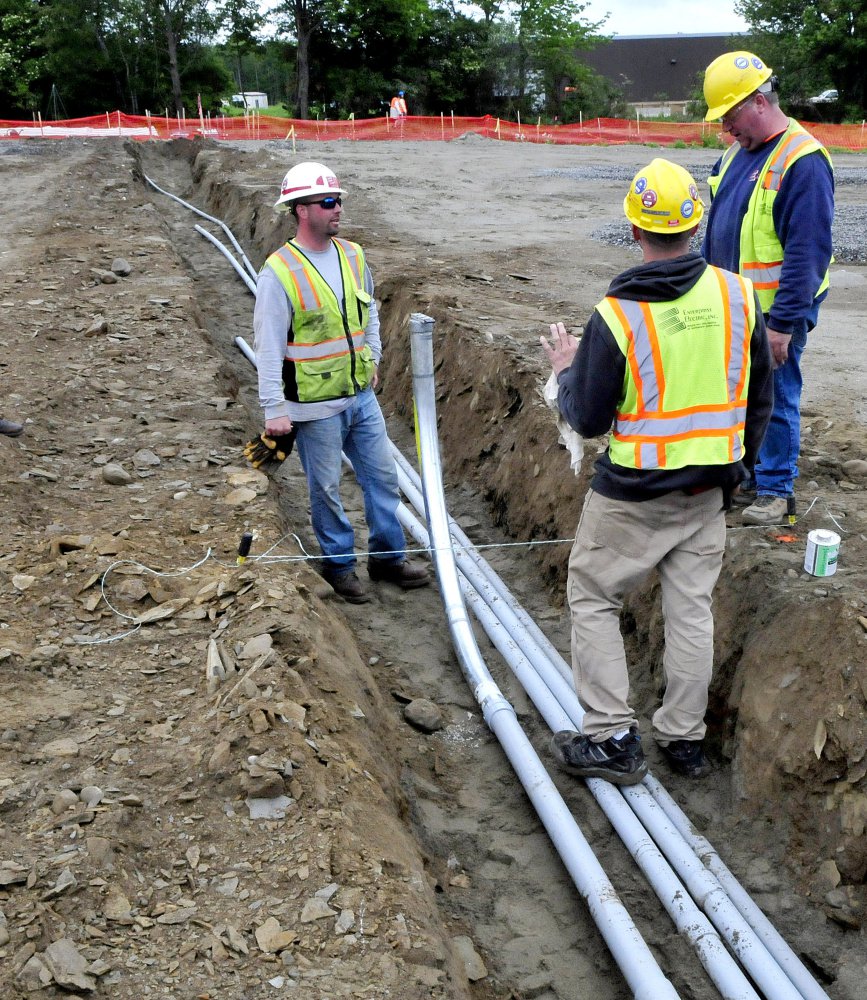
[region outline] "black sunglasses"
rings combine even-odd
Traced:
[[[328,196],[316,201],[314,201],[303,203],[309,205],[317,205],[327,210],[331,210],[338,206],[342,206],[342,197],[338,195],[339,196]]]

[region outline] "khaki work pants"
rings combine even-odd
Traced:
[[[725,522],[720,488],[692,496],[679,492],[643,502],[626,502],[609,499],[591,491],[587,495],[570,557],[567,590],[572,622],[572,662],[577,693],[585,712],[583,731],[594,740],[602,740],[621,729],[638,724],[629,702],[629,679],[619,620],[624,595],[656,568],[660,575],[665,629],[664,671],[666,686],[663,703],[653,716],[653,734],[662,744],[678,739],[699,740],[705,735],[704,717],[713,664],[712,592],[720,572],[725,543]]]

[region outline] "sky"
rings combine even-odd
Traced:
[[[610,35],[649,35],[727,33],[747,30],[747,22],[734,12],[734,0],[718,0],[708,3],[701,3],[696,0],[585,0],[587,7],[581,19],[600,20],[609,11],[611,15],[600,31]]]

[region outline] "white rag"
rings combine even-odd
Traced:
[[[543,390],[543,396],[545,403],[557,413],[557,426],[559,433],[559,442],[565,446],[570,454],[570,465],[575,475],[579,474],[584,451],[583,438],[569,426],[560,413],[557,402],[558,396],[558,386],[556,373],[552,372]]]

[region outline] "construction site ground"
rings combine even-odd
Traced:
[[[146,184],[144,176],[228,223],[256,268],[292,230],[271,208],[284,170],[302,158],[327,162],[347,189],[341,233],[365,245],[381,305],[385,351],[380,396],[394,441],[415,461],[407,317],[417,311],[434,317],[440,430],[450,511],[566,657],[570,629],[563,601],[568,544],[522,545],[572,536],[600,441],[588,441],[580,475],[574,476],[540,392],[547,375],[537,338],[557,319],[579,329],[615,274],[638,261],[620,208],[629,179],[658,149],[534,146],[469,137],[447,143],[140,143],[113,140],[13,141],[0,144],[0,348],[2,416],[27,422],[22,437],[0,437],[4,542],[0,559],[0,998],[87,992],[122,1000],[156,997],[238,1000],[271,996],[476,1000],[625,1000],[631,994],[466,686],[452,650],[437,586],[408,593],[378,582],[367,606],[344,604],[315,571],[305,483],[296,455],[268,475],[245,466],[241,447],[261,429],[254,372],[232,340],[251,337],[252,295],[221,254],[192,228],[203,221]],[[798,523],[746,529],[732,512],[724,568],[716,593],[716,667],[708,716],[712,777],[699,783],[670,776],[647,738],[651,766],[834,1000],[861,1000],[867,973],[864,921],[867,862],[867,685],[865,336],[867,291],[861,228],[839,240],[831,292],[807,351]],[[481,636],[492,670],[662,968],[683,999],[712,1000],[717,993],[582,783],[554,770],[544,724]],[[653,577],[623,608],[635,703],[646,735],[660,689],[663,622]],[[861,157],[837,155],[839,219],[864,220],[867,186]],[[820,579],[803,572],[807,531],[822,526],[842,535],[838,573]],[[711,150],[667,150],[703,182],[717,154]],[[363,505],[348,473],[345,492],[364,552]],[[235,559],[243,532],[255,534],[249,560]],[[427,699],[425,722],[405,710]]]

